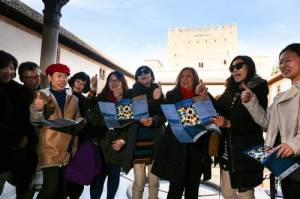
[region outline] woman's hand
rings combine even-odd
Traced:
[[[153,120],[150,116],[149,118],[143,119],[140,120],[140,124],[141,122],[144,126],[149,127],[152,125],[153,121]]]
[[[228,120],[222,116],[218,116],[215,118],[213,118],[213,123],[218,126],[224,128],[229,128],[231,127],[231,123],[230,120]]]
[[[116,139],[118,140],[114,140],[112,143],[112,147],[115,151],[119,151],[123,146],[125,143],[126,142],[122,139]]]
[[[195,94],[201,97],[206,98],[207,96],[207,89],[205,85],[201,79],[200,79],[198,84],[195,89]]]
[[[40,93],[38,91],[36,97],[33,102],[34,108],[37,112],[38,111],[42,110],[45,104],[42,98]]]
[[[97,74],[91,78],[91,87],[90,87],[93,92],[97,92],[97,88],[98,82]]]
[[[291,147],[287,144],[285,143],[283,143],[279,145],[272,149],[272,153],[273,151],[277,151],[277,157],[284,158],[289,157],[293,155],[295,155],[295,153]]]
[[[242,85],[244,89],[244,90],[241,94],[241,99],[242,103],[248,103],[250,100],[251,102],[251,100],[253,96],[253,92],[243,83]]]

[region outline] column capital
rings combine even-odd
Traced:
[[[43,23],[46,24],[50,24],[59,28],[60,19],[62,15],[61,14],[61,9],[65,4],[69,2],[69,0],[42,0],[45,6],[45,7],[43,11],[44,15],[44,19]]]
[[[68,0],[42,0],[45,6],[45,9],[43,10],[44,16],[46,13],[59,14],[57,15],[61,16],[61,8],[70,1]]]

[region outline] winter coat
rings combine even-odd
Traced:
[[[255,95],[250,102],[243,104],[248,110],[251,114],[255,121],[260,125],[267,131],[267,135],[265,145],[269,146],[273,146],[278,135],[280,132],[281,143],[287,143],[293,150],[298,157],[300,154],[300,114],[300,83],[295,83],[291,88],[284,92],[280,93],[275,97],[271,106],[265,111],[259,102],[259,94],[255,93]]]
[[[153,159],[158,153],[159,148],[162,138],[163,133],[164,135],[165,129],[164,122],[165,122],[162,111],[159,105],[164,102],[163,94],[159,100],[153,99],[153,93],[154,89],[158,88],[158,85],[154,83],[151,83],[150,87],[147,88],[139,83],[135,83],[131,89],[125,94],[129,98],[135,97],[141,95],[146,95],[147,98],[149,117],[152,117],[153,121],[152,125],[149,127],[153,133],[154,145],[153,151],[154,149],[153,155]],[[127,174],[133,166],[134,153],[136,148],[137,136],[139,129],[143,124],[136,123],[129,126],[128,133],[128,140],[125,155],[126,153],[126,158],[123,165],[123,169]]]
[[[106,163],[107,164],[122,165],[124,161],[125,157],[125,149],[127,145],[128,144],[123,145],[122,147],[119,151],[115,151],[112,147],[112,143],[113,141],[118,139],[122,139],[127,143],[128,137],[127,139],[128,133],[128,127],[126,127],[119,129],[109,129],[107,128],[103,117],[100,110],[98,103],[95,103],[95,104],[91,110],[92,116],[93,131],[91,131],[91,136],[92,140],[98,144],[101,150],[100,150],[103,156],[105,164]],[[96,98],[96,102],[103,101],[108,101],[108,99],[103,96],[100,96]]]
[[[72,138],[75,134],[75,131],[73,127],[59,128],[51,128],[44,126],[40,128],[39,144],[38,155],[39,159],[38,166],[39,168],[43,168],[55,166],[61,167],[67,165],[70,158],[70,154],[68,150],[69,145]],[[54,119],[66,119],[75,120],[81,117],[79,110],[77,96],[73,95],[71,90],[67,89],[66,98],[63,114],[54,96],[50,91],[50,89],[44,89],[39,91],[40,94],[45,104],[43,111],[36,111],[32,104],[30,108],[31,116],[31,122],[39,121],[41,119],[53,120]],[[72,152],[75,152],[77,145],[77,139],[74,139]]]
[[[222,115],[231,122],[231,127],[227,129],[224,129],[224,140],[227,139],[228,149],[228,166],[230,177],[232,188],[241,188],[254,187],[262,183],[263,177],[263,167],[259,162],[243,154],[242,151],[257,145],[263,144],[263,129],[257,124],[255,122],[246,108],[242,105],[240,97],[242,90],[238,88],[234,90],[227,89],[218,100],[219,105],[222,107],[223,111]],[[258,76],[254,76],[247,84],[259,98],[259,102],[262,107],[266,108],[268,103],[267,94],[268,96],[268,86],[267,82]],[[220,148],[220,156],[221,158],[225,145],[224,147],[224,141]]]
[[[170,127],[168,124],[166,132],[163,136],[161,144],[158,152],[153,164],[152,173],[153,173],[161,178],[177,184],[186,184],[187,175],[187,170],[192,170],[191,173],[195,173],[196,177],[200,178],[204,174],[204,180],[207,180],[211,178],[211,160],[208,154],[208,134],[204,135],[197,143],[180,143],[172,132]],[[183,100],[179,89],[175,88],[167,93],[166,98],[166,104],[174,104]],[[194,164],[192,167],[187,164],[187,160],[188,156],[194,160]],[[197,170],[193,170],[190,168],[197,168]]]
[[[26,102],[24,94],[22,91],[22,86],[13,80],[8,83],[0,84],[0,120],[0,155],[2,159],[0,166],[0,173],[4,171],[9,171],[15,166],[21,166],[19,165],[15,165],[15,159],[18,159],[18,154],[20,147],[20,143],[23,136],[28,136],[30,131],[30,124],[26,115],[26,107]]]

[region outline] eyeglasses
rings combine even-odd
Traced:
[[[121,81],[117,78],[115,79],[109,79],[109,83],[120,83]]]
[[[234,69],[238,69],[237,70],[241,69],[243,67],[244,63],[242,62],[240,63],[238,63],[234,65],[231,65],[229,69],[231,73],[232,71],[233,73]]]
[[[147,75],[151,73],[150,70],[146,69],[142,69],[137,72],[137,76],[141,76],[143,74]]]
[[[38,75],[36,76],[24,76],[23,78],[26,80],[31,80],[31,81],[35,80],[39,80],[40,78],[40,76]]]

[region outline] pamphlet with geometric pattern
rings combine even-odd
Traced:
[[[212,118],[216,117],[217,115],[216,111],[213,106],[210,100],[197,100],[197,98],[190,98],[179,102],[175,104],[165,104],[161,105],[164,114],[169,123],[173,133],[175,135],[179,142],[186,143],[191,143],[195,142],[203,135],[211,131],[215,131],[221,133],[220,129],[212,123]]]
[[[253,158],[258,161],[263,165],[270,170],[272,174],[276,176],[280,180],[281,180],[294,172],[300,168],[300,165],[297,163],[295,158],[291,157],[287,158],[283,158],[277,157],[277,151],[271,151],[272,147],[260,145],[249,148],[248,150],[242,151],[242,153],[247,155]]]
[[[128,125],[138,121],[143,118],[147,118],[149,117],[147,99],[145,95],[141,95],[143,96],[138,96],[131,99],[123,99],[120,101],[115,103],[109,102],[104,102],[102,101],[98,102],[101,113],[104,118],[107,127],[110,128],[121,128]]]

